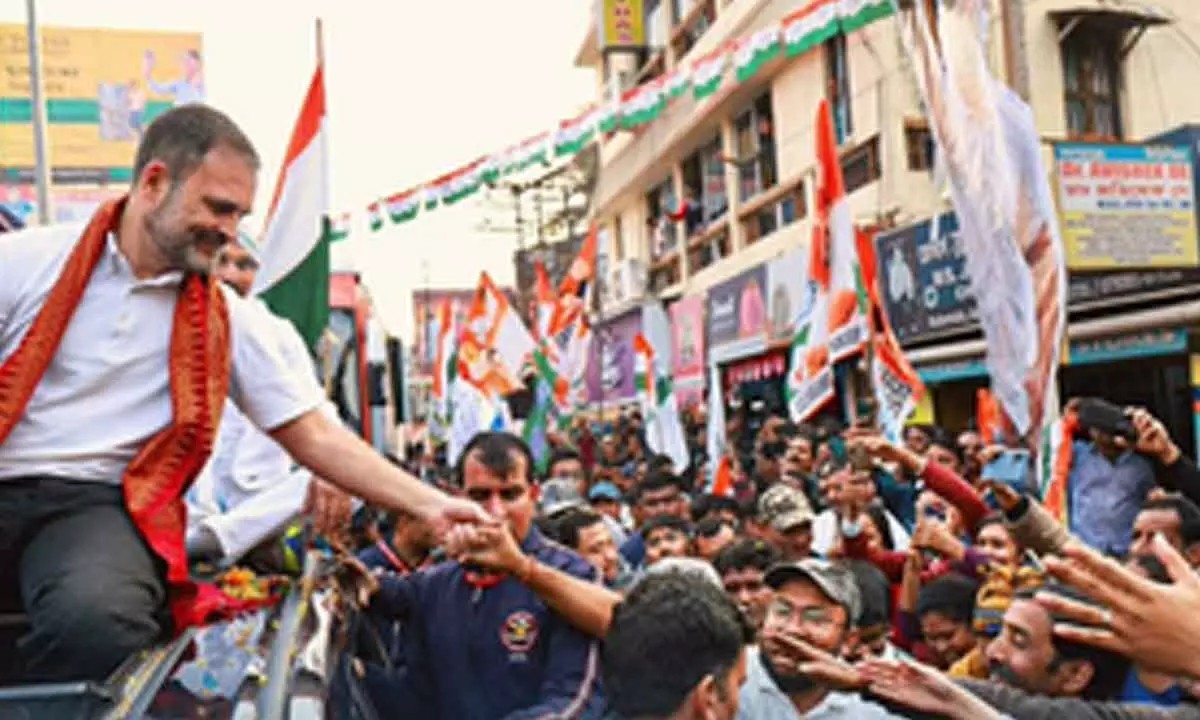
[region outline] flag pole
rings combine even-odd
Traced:
[[[331,206],[331,176],[329,164],[329,153],[328,132],[321,132],[319,140],[321,144],[322,166],[322,189],[323,199],[325,206],[324,211],[327,217]],[[322,73],[322,92],[327,93],[328,81],[324,76],[326,65],[323,20],[318,16],[315,20],[316,52],[318,67]],[[328,98],[326,97],[324,122],[328,124],[330,113],[329,114]]]

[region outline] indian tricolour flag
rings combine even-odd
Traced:
[[[419,193],[417,189],[412,189],[391,195],[385,200],[388,214],[394,224],[404,223],[416,217],[420,207]]]
[[[666,106],[666,98],[662,77],[647,82],[629,92],[623,100],[621,115],[621,125],[627,129],[631,129],[654,120],[662,113]]]
[[[367,209],[368,211],[369,224],[371,231],[379,231],[385,224],[382,206],[382,202],[377,200],[369,204]]]
[[[730,45],[723,45],[707,55],[697,60],[692,70],[693,94],[696,100],[701,100],[714,94],[719,88],[723,79],[731,50]]]
[[[759,72],[764,66],[779,56],[781,31],[780,25],[776,23],[754,33],[738,42],[734,55],[735,74],[739,82],[746,82]]]
[[[834,37],[840,30],[838,0],[818,0],[785,17],[783,24],[783,33],[787,56],[791,57],[802,54]]]
[[[482,158],[454,172],[447,180],[444,186],[443,203],[447,205],[451,205],[469,197],[477,191],[481,184],[481,169],[485,166]]]
[[[338,231],[348,231],[339,218],[326,217],[329,208],[326,100],[322,66],[318,65],[309,86],[289,143],[269,208],[262,239],[263,262],[253,289],[276,314],[291,321],[311,348],[315,348],[328,324],[329,307],[330,245]]]
[[[554,143],[554,152],[557,157],[567,157],[572,156],[580,152],[594,139],[596,126],[599,119],[597,111],[594,109],[590,109],[576,118],[562,122],[555,134]]]
[[[889,16],[894,12],[892,0],[839,0],[839,9],[840,25],[843,32],[848,33],[855,31],[875,21]]]
[[[601,133],[610,133],[615,132],[618,128],[620,120],[620,102],[619,98],[615,97],[606,101],[600,109],[597,117],[596,126],[597,130]]]
[[[668,75],[665,84],[666,93],[668,100],[674,100],[682,96],[690,89],[692,82],[692,71],[690,67],[680,64]]]
[[[688,447],[679,414],[677,401],[668,372],[659,366],[654,348],[644,335],[640,333],[635,336],[633,343],[635,355],[635,384],[641,403],[645,424],[646,443],[653,452],[669,456],[672,460],[675,473],[682,474],[690,463]]]

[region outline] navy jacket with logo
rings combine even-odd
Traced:
[[[406,672],[395,680],[400,685],[390,696],[399,707],[379,707],[382,716],[462,720],[531,720],[535,718],[600,718],[604,708],[599,685],[599,642],[574,628],[516,579],[507,577],[492,587],[478,588],[468,583],[464,567],[456,562],[445,562],[425,571],[405,576],[384,576],[370,611],[401,619],[405,626]],[[597,572],[576,553],[548,541],[533,528],[522,544],[522,550],[542,563],[587,580],[596,580]]]

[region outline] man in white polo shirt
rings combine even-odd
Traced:
[[[298,462],[346,492],[381,507],[409,512],[444,530],[458,522],[492,522],[474,503],[449,497],[394,467],[348,430],[319,413],[324,397],[315,378],[293,371],[279,353],[270,313],[207,277],[217,251],[236,237],[238,222],[251,210],[260,162],[251,143],[232,120],[209,106],[190,105],[165,112],[147,130],[139,147],[128,197],[101,207],[86,225],[34,228],[0,237],[0,595],[17,591],[32,628],[19,647],[30,680],[102,679],[131,653],[155,643],[170,628],[202,621],[214,598],[191,585],[186,568],[184,492],[209,457],[225,397],[230,397],[250,422],[271,435]]]

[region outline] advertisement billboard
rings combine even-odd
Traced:
[[[96,209],[104,202],[117,197],[125,191],[125,186],[105,188],[71,187],[55,186],[51,190],[52,221],[56,223],[80,222],[89,219]],[[26,184],[0,186],[0,206],[26,224],[37,224],[37,202],[35,186]]]
[[[204,101],[205,95],[202,39],[199,33],[169,33],[42,26],[43,80],[47,105],[49,150],[55,170],[54,182],[99,183],[128,180],[137,142],[149,121],[173,105]],[[7,181],[27,181],[34,164],[28,54],[25,25],[0,23],[0,166]]]
[[[610,404],[627,402],[635,397],[635,357],[633,347],[634,337],[643,330],[642,312],[639,308],[611,320],[597,327],[591,346],[591,353],[585,377],[589,402],[593,404]]]
[[[1134,268],[1165,268],[1196,267],[1200,262],[1197,239],[1193,150],[1190,146],[1107,145],[1096,144],[1062,143],[1055,146],[1056,176],[1062,234],[1068,267],[1074,270],[1110,270]]]
[[[705,331],[704,320],[705,300],[703,296],[696,295],[682,298],[673,304],[669,309],[672,330],[673,376],[677,396],[681,407],[688,407],[704,401],[705,367]]]
[[[767,278],[766,266],[760,265],[709,289],[706,302],[707,340],[709,351],[717,362],[723,362],[759,353],[767,346],[767,310],[765,297]]]

